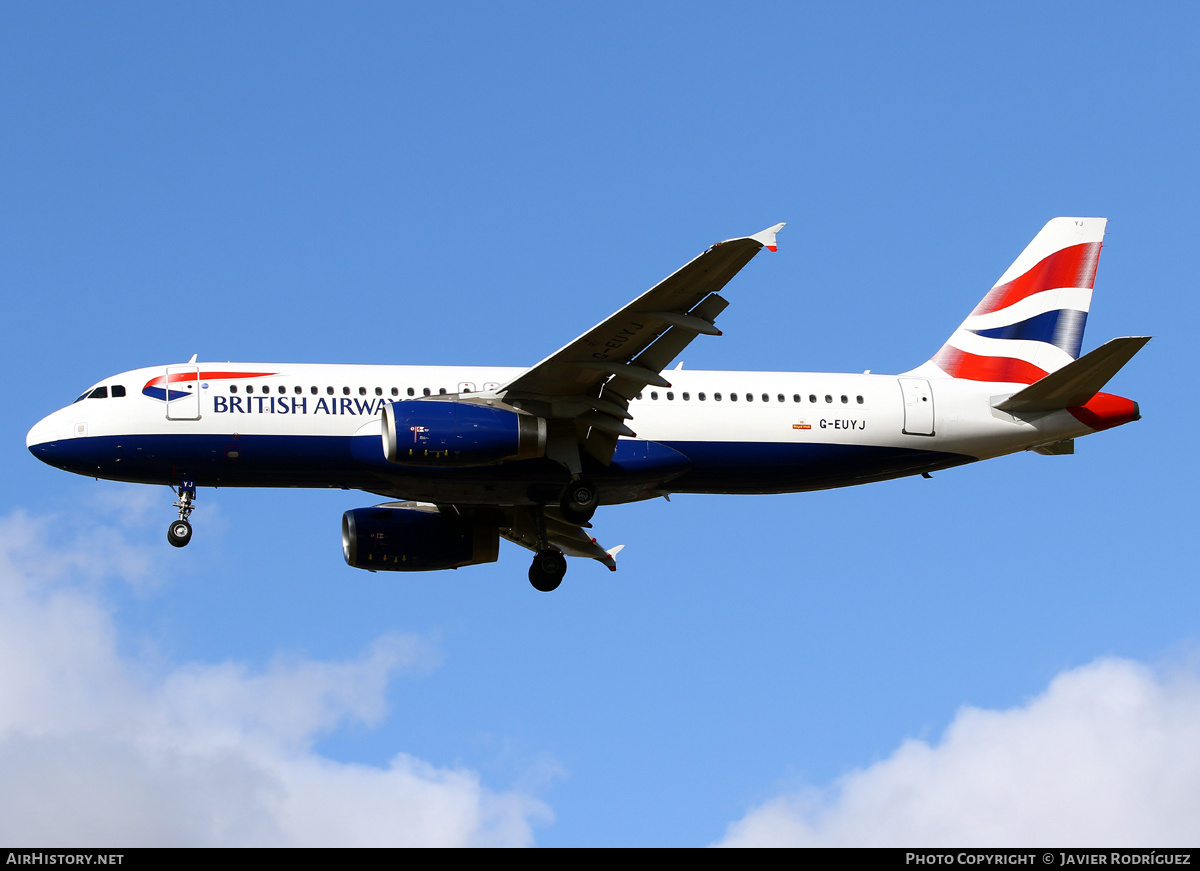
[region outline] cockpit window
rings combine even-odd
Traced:
[[[126,396],[126,388],[122,385],[113,385],[111,389],[111,396],[114,398],[120,398]]]
[[[101,386],[96,388],[89,394],[88,398],[103,399],[108,397],[108,390],[107,386]]]

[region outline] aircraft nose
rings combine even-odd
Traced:
[[[27,447],[32,451],[36,446],[56,440],[58,436],[57,425],[54,419],[56,415],[52,414],[37,422],[27,433],[26,442]]]

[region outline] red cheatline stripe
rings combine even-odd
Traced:
[[[987,357],[970,354],[952,346],[946,345],[933,357],[933,362],[953,377],[968,380],[1032,384],[1046,376],[1047,372],[1034,365],[1020,359],[1005,357]]]
[[[979,315],[1003,309],[1035,293],[1056,288],[1093,288],[1101,246],[1100,242],[1081,244],[1065,248],[1051,254],[1026,272],[1010,281],[991,290],[973,311],[971,315]]]
[[[263,377],[278,374],[263,372],[201,372],[198,379],[222,379]],[[170,375],[169,383],[176,383],[198,380],[195,372],[177,372]],[[167,377],[164,375],[153,378],[144,387],[161,386],[167,382]]]

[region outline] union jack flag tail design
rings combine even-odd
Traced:
[[[975,381],[1031,384],[1078,358],[1107,220],[1103,218],[1059,217],[1048,222],[930,361],[914,372],[932,376],[944,376]]]

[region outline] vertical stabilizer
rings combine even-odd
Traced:
[[[1104,218],[1058,217],[1047,223],[930,361],[914,372],[930,377],[944,376],[975,381],[1031,384],[1079,358],[1106,222]]]

